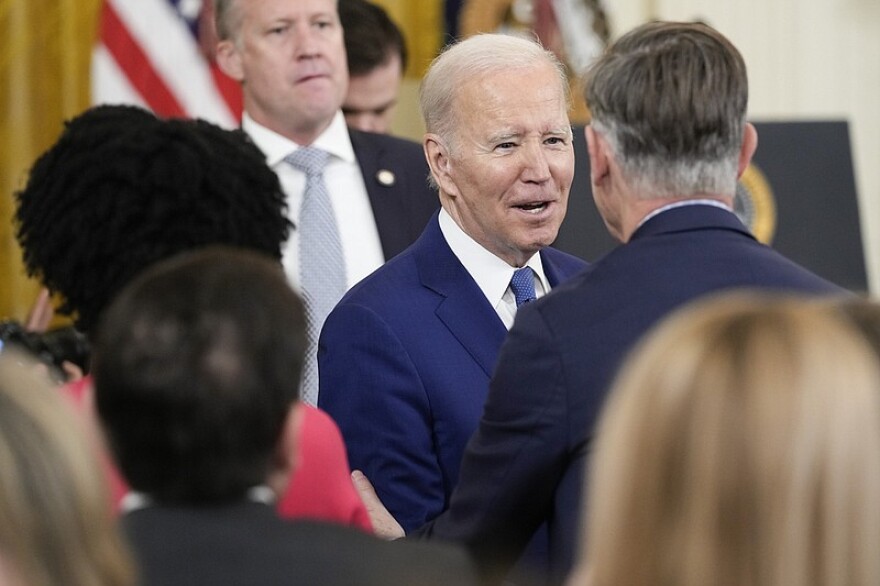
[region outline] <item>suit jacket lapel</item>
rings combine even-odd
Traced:
[[[540,255],[543,269],[551,288],[558,286],[562,279],[562,275],[560,274],[560,270],[546,252],[546,248],[540,252]]]
[[[407,247],[412,241],[400,224],[408,222],[409,216],[405,183],[402,172],[387,153],[383,142],[368,134],[349,129],[352,145],[360,168],[375,220],[386,261]],[[391,185],[381,183],[378,176],[381,171],[391,171],[396,179]]]
[[[420,278],[423,285],[443,297],[436,310],[437,316],[487,374],[491,376],[499,350],[507,331],[494,309],[476,283],[452,252],[442,235],[436,214],[430,221],[423,235],[419,240],[414,251]]]

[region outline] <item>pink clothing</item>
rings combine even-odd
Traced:
[[[282,518],[314,518],[339,522],[372,532],[372,526],[367,511],[352,483],[346,452],[340,430],[330,416],[323,411],[305,404],[300,404],[299,408],[303,418],[299,434],[296,439],[297,459],[295,471],[287,489],[278,502],[277,509]]]
[[[352,526],[371,533],[372,527],[367,511],[351,481],[347,457],[341,434],[336,424],[325,412],[301,403],[298,407],[300,418],[298,435],[284,440],[294,442],[296,456],[295,469],[287,489],[277,504],[277,510],[280,516],[286,518],[306,518],[324,520]],[[93,408],[91,378],[87,377],[66,385],[62,389],[84,416],[90,419],[95,417]],[[111,488],[114,504],[118,506],[128,487],[109,455],[105,453],[104,458]]]

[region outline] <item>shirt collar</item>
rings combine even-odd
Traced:
[[[694,199],[677,201],[660,207],[650,212],[641,220],[636,228],[637,229],[649,220],[662,213],[673,209],[696,205],[706,205],[716,207],[727,211],[733,213],[729,206],[717,200],[705,198],[703,199]]]
[[[273,166],[279,163],[288,155],[302,146],[255,121],[245,112],[242,118],[242,128],[265,154],[268,166]],[[322,149],[328,152],[334,157],[349,163],[356,163],[356,158],[343,114],[341,110],[336,112],[330,124],[316,139],[310,146]]]
[[[123,496],[120,502],[119,507],[120,513],[124,514],[129,513],[152,506],[154,502],[150,496],[144,493],[135,491],[130,491]],[[275,503],[276,495],[267,485],[258,485],[250,488],[246,494],[246,500],[271,506]]]
[[[492,307],[497,307],[509,286],[515,267],[511,266],[478,243],[465,233],[445,210],[441,208],[439,215],[439,222],[441,231],[447,243],[453,252],[486,296]],[[536,253],[525,263],[536,273],[545,292],[550,290],[550,286],[543,269],[540,253]]]

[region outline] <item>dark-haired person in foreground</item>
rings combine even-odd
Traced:
[[[295,463],[278,454],[285,451],[283,432],[298,415],[295,407],[306,342],[304,306],[290,287],[278,262],[254,253],[222,248],[210,248],[177,257],[148,269],[123,291],[104,314],[96,341],[94,367],[97,410],[116,458],[134,490],[126,500],[122,522],[142,571],[142,584],[151,586],[218,585],[409,585],[474,584],[471,564],[462,550],[425,544],[387,542],[335,524],[281,520],[270,507]]]
[[[17,233],[28,272],[65,300],[59,311],[75,316],[77,327],[90,336],[101,313],[120,289],[142,270],[177,253],[212,244],[221,244],[256,251],[279,260],[289,228],[284,197],[276,175],[266,166],[263,156],[242,131],[228,131],[202,120],[162,120],[140,108],[129,106],[97,106],[68,121],[59,139],[33,164],[26,186],[16,194]],[[297,443],[302,462],[286,496],[277,505],[284,516],[304,516],[331,519],[369,529],[369,518],[348,477],[348,466],[339,431],[327,414],[303,405],[302,437]],[[90,405],[90,380],[66,387],[86,407]],[[115,488],[118,499],[126,489],[121,484]]]
[[[581,507],[581,484],[595,420],[619,362],[648,328],[674,309],[704,295],[728,289],[754,288],[814,295],[840,295],[843,291],[758,242],[732,212],[736,181],[747,166],[758,142],[754,127],[746,121],[748,90],[745,64],[738,50],[720,33],[702,24],[655,22],[638,27],[618,40],[588,71],[585,93],[593,122],[586,128],[594,200],[609,230],[623,244],[574,279],[521,310],[501,350],[480,424],[465,450],[459,480],[448,511],[415,533],[423,536],[460,542],[469,546],[487,577],[498,577],[544,520],[550,525],[550,550],[555,556],[553,582],[560,582],[571,569]]]
[[[403,75],[407,66],[408,53],[402,32],[382,7],[366,0],[339,0],[338,7],[340,21],[343,28],[349,75],[348,89],[342,105],[342,110],[349,127],[368,132],[389,133]]]

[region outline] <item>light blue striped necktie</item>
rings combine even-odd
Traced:
[[[312,147],[300,147],[284,160],[306,174],[306,185],[300,208],[298,227],[299,241],[300,284],[306,310],[308,342],[301,386],[302,401],[316,406],[318,397],[318,373],[316,352],[320,332],[326,318],[346,290],[346,276],[345,263],[337,223],[323,176],[323,171],[331,156],[328,152]]]
[[[527,267],[523,267],[514,271],[510,284],[511,291],[513,291],[517,308],[524,304],[535,300],[536,296],[533,272],[531,268]]]

